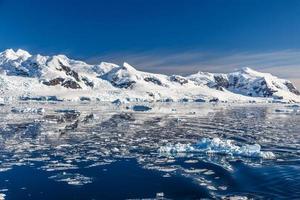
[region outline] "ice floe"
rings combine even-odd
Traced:
[[[49,178],[59,182],[65,182],[70,185],[75,185],[79,186],[84,185],[90,183],[92,183],[92,178],[83,176],[83,175],[76,173],[68,173],[64,172],[50,177]]]
[[[175,144],[168,144],[159,148],[159,153],[163,154],[167,154],[186,153],[201,152],[211,154],[221,154],[237,156],[253,157],[257,157],[267,159],[274,159],[275,157],[274,153],[269,151],[261,151],[261,146],[258,144],[248,145],[248,144],[241,146],[235,145],[233,140],[229,140],[217,138],[210,139],[208,138],[203,138],[203,139],[198,142],[198,143],[193,144],[187,143],[189,144],[183,144],[179,143]]]

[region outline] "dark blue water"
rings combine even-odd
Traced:
[[[122,108],[103,105],[77,104],[62,104],[28,104],[8,105],[1,107],[0,118],[0,193],[7,199],[35,199],[140,199],[144,198],[157,199],[224,199],[228,198],[251,199],[300,199],[300,193],[300,115],[296,112],[280,113],[276,109],[286,109],[285,105],[245,106],[177,105],[169,105],[157,106],[150,112],[137,112]],[[255,156],[234,155],[225,153],[193,152],[175,152],[163,154],[158,150],[167,144],[193,144],[204,138],[218,138],[224,141],[231,139],[236,146],[259,144],[262,152],[270,151],[274,154],[274,158],[266,158]],[[27,111],[23,108],[45,108],[45,112],[37,113],[33,110]],[[21,112],[11,112],[13,106]]]

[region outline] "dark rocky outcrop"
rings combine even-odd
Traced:
[[[76,82],[72,80],[67,80],[63,82],[62,85],[64,87],[74,89],[81,89],[81,86]]]
[[[87,78],[85,77],[83,77],[82,80],[86,86],[93,88],[94,87],[94,83]]]
[[[300,95],[300,93],[296,88],[291,82],[287,82],[283,83],[285,84],[289,91],[297,95]]]
[[[51,86],[59,85],[64,82],[65,79],[63,78],[58,77],[58,78],[53,79],[49,81],[44,81],[42,82],[44,85]]]
[[[60,64],[62,70],[65,71],[66,75],[70,76],[74,78],[75,78],[76,81],[80,82],[79,76],[78,73],[73,70],[71,70],[71,68],[65,65],[61,62],[59,60],[59,64]]]
[[[162,86],[162,82],[158,79],[154,77],[146,77],[145,76],[144,81],[149,82],[151,82],[157,85]]]
[[[15,71],[16,75],[25,77],[29,77],[29,73],[21,69],[17,69],[16,67]]]
[[[177,75],[173,75],[170,77],[170,81],[176,82],[182,85],[188,83],[188,80],[185,78]]]
[[[229,83],[228,79],[221,75],[215,75],[214,77],[216,85],[214,85],[214,87],[219,88],[227,88],[229,87]]]
[[[45,81],[41,82],[45,85],[50,86],[60,85],[67,88],[76,89],[81,89],[81,87],[76,81],[70,80],[66,80],[63,78],[59,77],[48,81]]]
[[[124,89],[132,88],[136,82],[137,81],[133,81],[129,80],[125,82],[118,83],[119,79],[116,75],[111,82],[112,85],[119,88],[126,88]]]
[[[266,79],[262,79],[260,83],[260,86],[257,86],[253,88],[257,94],[261,94],[265,97],[269,97],[273,95],[276,91],[277,93],[277,90],[274,90],[269,87],[268,86],[266,81],[264,80]]]

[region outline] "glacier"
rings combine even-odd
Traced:
[[[188,76],[157,74],[139,71],[126,62],[121,66],[112,63],[104,62],[94,65],[85,63],[85,62],[71,59],[64,55],[44,56],[39,54],[33,55],[24,50],[18,50],[8,49],[0,53],[0,102],[19,101],[98,101],[126,103],[127,102],[209,102],[213,103],[220,102],[241,102],[253,103],[257,102],[268,103],[278,102],[291,103],[296,103],[300,102],[300,93],[294,85],[288,80],[282,79],[267,73],[258,72],[250,68],[244,68],[238,71],[226,74],[218,73],[199,72]]]

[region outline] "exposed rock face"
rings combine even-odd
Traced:
[[[162,86],[162,82],[158,79],[154,77],[146,77],[145,76],[144,81],[149,82],[151,82],[157,85]]]
[[[84,77],[83,76],[82,80],[86,86],[93,88],[94,86],[94,84],[92,80],[91,82],[88,78]]]
[[[137,82],[133,80],[132,80],[128,77],[126,77],[127,74],[124,75],[124,74],[119,75],[117,70],[114,71],[116,71],[115,75],[114,72],[105,74],[102,76],[101,77],[102,79],[107,80],[115,87],[121,88],[125,88],[125,89],[129,88],[133,88],[134,84]]]
[[[224,88],[228,88],[229,86],[229,82],[228,78],[223,75],[215,75],[214,77],[216,85],[215,83],[214,87],[219,88],[223,87]]]
[[[72,70],[71,69],[70,67],[66,66],[60,61],[59,62],[59,63],[63,71],[65,71],[66,75],[70,76],[74,78],[75,78],[76,81],[80,82],[79,76],[78,73]]]
[[[269,87],[268,88],[267,82],[264,80],[263,79],[260,83],[261,86],[259,87],[254,88],[254,90],[255,90],[257,94],[261,94],[259,93],[263,94],[264,97],[269,97],[271,96],[276,92],[278,91],[273,89]]]
[[[49,86],[53,86],[60,85],[67,88],[76,89],[81,89],[81,86],[76,82],[72,80],[66,80],[63,78],[59,78],[61,77],[57,78],[56,78],[49,81],[43,81],[42,83],[45,85]]]
[[[185,78],[181,76],[177,75],[173,75],[170,77],[170,81],[175,82],[176,82],[182,85],[188,83],[188,80]]]
[[[29,75],[29,73],[21,69],[15,69],[15,71],[16,75],[21,76],[28,77]]]
[[[290,90],[289,91],[297,95],[300,95],[300,93],[296,88],[291,82],[285,82],[286,87]]]
[[[133,87],[136,82],[137,81],[127,81],[119,83],[116,81],[117,82],[113,81],[112,82],[111,81],[112,85],[119,88],[123,88],[128,89],[129,88],[133,88]]]
[[[67,80],[63,82],[62,85],[63,86],[67,88],[76,89],[81,89],[81,86],[76,82],[72,80]]]
[[[48,86],[52,86],[59,85],[64,82],[65,79],[63,78],[58,77],[58,78],[53,79],[49,81],[43,81],[42,83]]]

